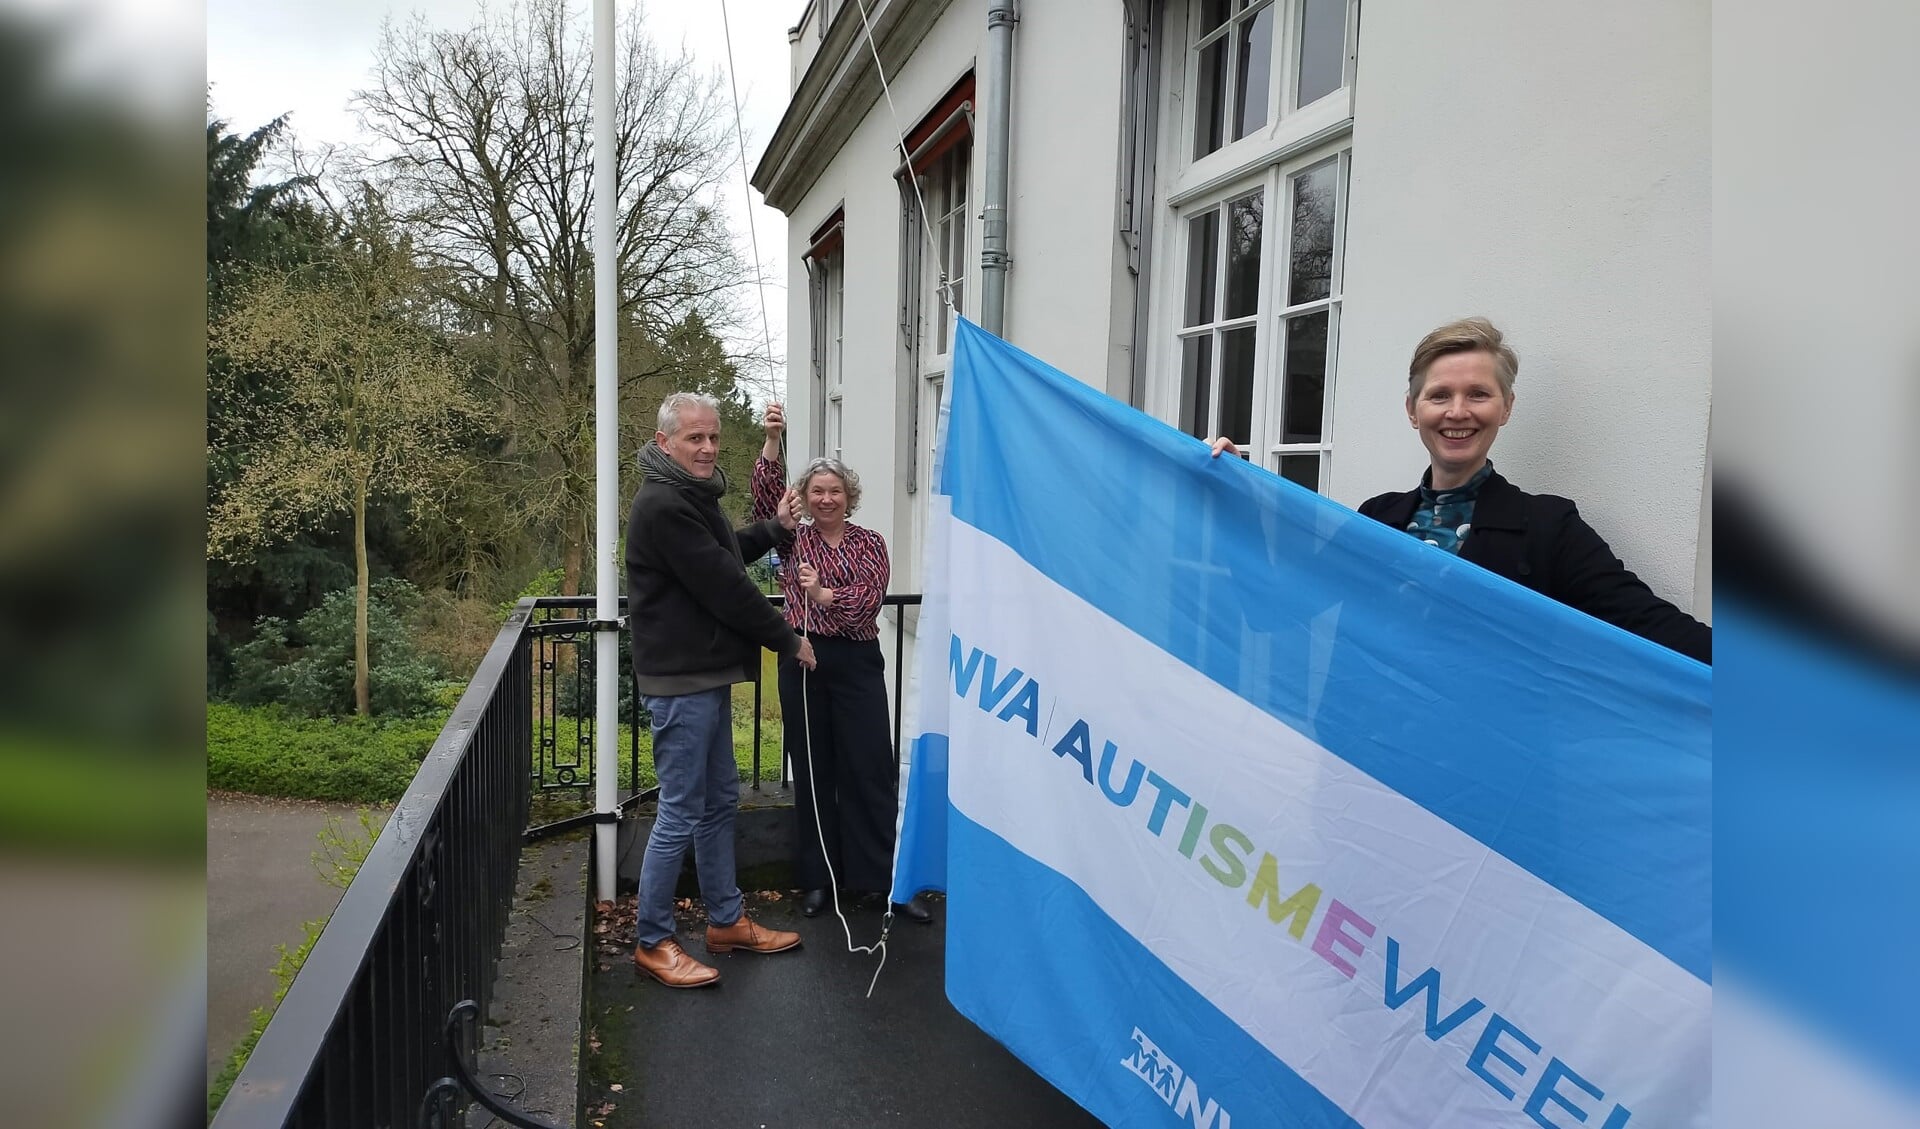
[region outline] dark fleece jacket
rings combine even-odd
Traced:
[[[678,485],[649,480],[638,491],[630,511],[625,556],[633,664],[640,692],[658,694],[691,693],[753,679],[763,646],[784,658],[797,654],[801,639],[745,572],[745,564],[764,555],[784,533],[775,519],[733,529],[713,496]]]

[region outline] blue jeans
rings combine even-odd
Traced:
[[[675,934],[673,910],[675,890],[687,847],[692,846],[700,889],[711,924],[723,926],[738,921],[743,907],[735,869],[735,821],[739,792],[738,771],[732,747],[730,686],[692,694],[665,696],[641,695],[652,716],[653,754],[660,791],[657,814],[644,855],[638,893],[636,942],[648,948]]]

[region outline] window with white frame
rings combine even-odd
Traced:
[[[910,588],[919,582],[931,490],[933,456],[946,375],[951,366],[957,311],[964,314],[969,279],[972,128],[974,105],[974,76],[971,69],[963,71],[902,138],[902,162],[895,172],[900,197],[899,366],[901,401],[898,442],[902,491],[896,496],[894,557],[896,581]]]
[[[1347,157],[1343,152],[1285,176],[1290,207],[1283,293],[1275,295],[1277,370],[1272,386],[1278,399],[1273,415],[1276,425],[1265,439],[1272,470],[1313,490],[1324,489],[1324,472],[1331,456],[1330,423],[1332,360],[1340,301],[1339,254]]]
[[[1249,4],[1242,0],[1203,0],[1196,7],[1198,13],[1195,45],[1195,120],[1192,156],[1197,159],[1212,153],[1230,141],[1246,137],[1267,123],[1272,87],[1271,78],[1275,12],[1283,0]]]
[[[822,381],[826,406],[822,446],[823,454],[839,460],[844,457],[843,370],[842,362],[844,338],[844,261],[842,248],[836,247],[824,261],[825,280],[824,341]]]
[[[1350,84],[1350,0],[1195,0],[1189,6],[1190,143],[1189,154],[1195,161],[1254,134],[1296,110],[1310,105]]]
[[[810,284],[810,337],[812,344],[812,450],[837,458],[843,457],[844,429],[843,393],[844,299],[844,211],[838,208],[811,236],[805,258]]]
[[[940,158],[920,181],[929,215],[937,259],[930,259],[923,282],[923,309],[930,312],[934,338],[922,355],[943,373],[952,348],[954,309],[963,308],[966,283],[968,221],[967,210],[971,146],[957,145]]]
[[[919,257],[917,340],[914,351],[918,383],[915,464],[914,544],[922,546],[939,416],[944,397],[944,381],[951,364],[957,311],[964,310],[969,258],[969,187],[971,172],[971,145],[964,140],[950,147],[920,174],[918,185],[925,212],[925,243],[915,249]]]
[[[1333,444],[1330,422],[1340,307],[1358,0],[1190,0],[1182,14],[1177,3],[1168,16],[1186,19],[1186,39],[1168,49],[1183,76],[1170,84],[1161,133],[1171,159],[1163,161],[1160,194],[1173,213],[1159,234],[1160,270],[1155,323],[1165,365],[1159,401],[1168,418],[1196,437],[1225,436],[1269,469],[1315,490],[1328,490]]]

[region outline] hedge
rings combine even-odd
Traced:
[[[223,703],[207,704],[207,786],[212,789],[273,796],[359,803],[391,803],[403,794],[445,722],[444,715],[413,719],[305,718],[292,716],[275,707],[246,707]]]

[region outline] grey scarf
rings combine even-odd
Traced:
[[[644,481],[678,487],[717,499],[728,491],[729,483],[724,471],[716,465],[712,477],[703,479],[692,474],[677,463],[653,441],[649,441],[640,451],[637,462]]]

